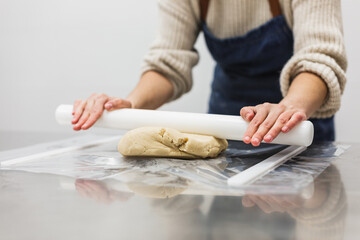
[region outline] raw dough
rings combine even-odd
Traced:
[[[125,156],[138,156],[167,157],[191,159],[215,157],[227,148],[228,144],[225,139],[219,139],[212,136],[203,135],[186,133],[182,133],[174,129],[157,127],[141,127],[127,132],[121,139],[118,145],[118,151]]]

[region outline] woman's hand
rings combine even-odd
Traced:
[[[83,197],[86,197],[94,199],[98,202],[107,204],[111,203],[116,200],[123,202],[125,202],[129,200],[134,194],[133,193],[118,191],[111,189],[108,188],[104,182],[94,180],[76,179],[75,184],[76,189],[79,194]]]
[[[84,100],[76,100],[73,107],[73,118],[72,122],[74,130],[78,131],[79,130],[85,130],[91,127],[101,116],[104,110],[110,111],[119,109],[124,108],[131,108],[132,104],[130,101],[123,99],[112,97],[110,97],[105,94],[97,94],[93,93],[88,99]]]
[[[104,183],[97,181],[94,180],[76,179],[75,184],[76,189],[79,194],[83,197],[93,198],[94,199],[98,202],[108,204],[112,202],[112,200],[110,196],[110,192],[106,187]]]
[[[73,111],[73,118],[72,122],[74,130],[85,130],[91,127],[101,116],[104,110],[110,111],[125,108],[150,109],[156,109],[169,100],[173,94],[173,84],[166,78],[157,72],[149,71],[143,74],[137,86],[126,99],[122,99],[108,96],[104,94],[93,94],[86,100],[79,100],[75,101]]]
[[[245,195],[242,199],[242,205],[247,208],[254,207],[252,206],[257,206],[264,212],[268,214],[272,213],[273,212],[278,212],[282,213],[290,211],[299,208],[303,207],[305,200],[300,197],[295,195],[296,196],[278,195],[280,196],[272,195]]]
[[[297,75],[292,81],[287,94],[279,104],[264,103],[253,107],[245,107],[241,109],[240,114],[243,118],[245,120],[250,122],[248,128],[243,137],[243,141],[248,144],[249,142],[254,146],[258,146],[262,140],[268,143],[272,142],[277,137],[280,132],[287,133],[297,125],[311,116],[321,107],[325,100],[328,92],[326,84],[321,78],[314,74],[306,72],[304,72]]]
[[[268,143],[272,142],[279,134],[281,132],[285,133],[288,132],[298,124],[307,119],[307,115],[303,109],[296,107],[292,105],[264,103],[253,107],[245,107],[241,109],[240,114],[244,120],[249,121],[250,123],[243,137],[243,141],[248,144],[250,143],[254,146],[259,146],[262,140]]]

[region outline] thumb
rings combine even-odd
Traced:
[[[123,99],[117,98],[113,98],[106,102],[104,106],[106,110],[110,111],[118,109],[127,108],[131,108],[132,106],[131,102]]]

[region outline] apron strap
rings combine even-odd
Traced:
[[[268,0],[272,14],[273,17],[278,17],[276,16],[282,15],[282,11],[280,5],[279,0]]]
[[[200,0],[200,15],[202,22],[205,22],[207,14],[209,3],[210,0]]]
[[[281,15],[282,15],[282,11],[280,5],[279,0],[268,0],[270,7],[271,13],[272,11],[272,16],[275,17]],[[205,22],[207,14],[209,3],[210,0],[200,0],[200,17],[203,23],[204,22]]]

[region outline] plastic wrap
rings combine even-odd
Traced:
[[[239,195],[252,193],[259,194],[295,194],[304,192],[305,196],[311,193],[311,186],[314,179],[332,163],[330,162],[350,146],[333,143],[324,143],[310,146],[306,151],[288,161],[250,184],[238,187],[231,187],[226,183],[230,177],[262,161],[287,147],[284,145],[264,144],[258,147],[253,147],[237,141],[230,141],[228,149],[218,157],[214,159],[185,160],[164,158],[124,158],[116,149],[119,137],[110,137],[88,135],[82,138],[41,145],[29,148],[0,153],[1,170],[25,171],[29,172],[54,174],[82,180],[96,180],[102,181],[114,188],[124,191],[136,192],[143,195],[155,197],[169,197],[179,194]],[[65,188],[70,185],[62,183]]]

